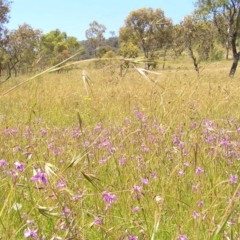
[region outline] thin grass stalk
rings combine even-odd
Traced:
[[[211,239],[212,240],[218,240],[220,237],[220,235],[224,228],[228,220],[232,214],[235,209],[236,208],[233,208],[234,201],[237,196],[238,193],[240,189],[240,183],[239,183],[231,199],[230,200],[228,205],[223,216],[218,228],[215,231]]]
[[[0,94],[0,98],[1,98],[10,92],[21,86],[34,79],[44,74],[49,72],[58,66],[66,62],[71,59],[80,54],[80,52],[79,52],[75,54],[63,61],[59,63],[52,67],[51,67],[44,71],[36,75],[35,75],[32,77],[11,88],[5,92],[1,95]]]

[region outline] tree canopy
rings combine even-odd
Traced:
[[[0,40],[1,40],[3,29],[4,31],[4,24],[6,24],[9,20],[10,4],[11,3],[7,0],[0,0]]]
[[[41,37],[40,54],[42,59],[45,63],[46,64],[50,64],[52,65],[57,64],[64,60],[68,58],[72,55],[76,53],[81,50],[83,51],[83,50],[80,43],[76,38],[71,36],[69,37],[66,32],[62,32],[58,29],[57,29],[45,34],[44,33]]]
[[[133,11],[129,15],[125,21],[125,26],[120,29],[120,40],[123,42],[131,42],[139,46],[143,51],[145,57],[148,58],[153,56],[155,51],[163,46],[168,43],[171,29],[172,29],[172,23],[171,19],[165,17],[163,10],[159,9],[155,10],[151,8],[141,8],[141,9]]]

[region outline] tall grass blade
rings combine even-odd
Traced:
[[[51,212],[55,209],[57,208],[55,207],[51,208],[42,206],[38,206],[38,210],[40,214],[46,217],[53,217],[51,216],[55,217],[60,216],[60,214],[55,212]]]
[[[81,174],[82,172],[83,177],[97,189],[99,189],[99,187],[101,187],[99,183],[100,179],[99,179],[95,176],[92,174],[86,173],[82,171]]]
[[[54,65],[56,66],[51,67],[44,71],[28,79],[13,87],[8,90],[2,94],[0,95],[0,99],[1,98],[10,92],[21,86],[34,79],[44,74],[49,72],[54,69],[58,66],[64,63],[78,55],[82,53],[83,52],[79,52],[66,59],[58,64]]]
[[[86,92],[87,92],[87,95],[89,95],[88,87],[90,90],[92,95],[93,95],[92,92],[92,91],[89,81],[93,81],[91,79],[85,70],[82,70],[82,78]]]
[[[83,157],[80,157],[80,155],[76,156],[74,156],[71,161],[70,163],[65,170],[74,166],[78,164],[81,159],[83,159]]]
[[[223,230],[227,223],[227,222],[232,214],[234,210],[233,208],[232,210],[226,218],[218,228],[217,228],[212,237],[211,240],[219,240],[221,236],[221,234]]]
[[[156,238],[155,237],[159,227],[160,221],[160,214],[159,213],[155,213],[155,217],[154,226],[153,233],[151,237],[151,240],[155,240]]]

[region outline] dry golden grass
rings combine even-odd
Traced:
[[[40,116],[51,122],[62,124],[68,123],[76,119],[75,111],[79,111],[90,125],[100,121],[122,121],[125,116],[132,114],[132,110],[134,106],[140,109],[147,109],[149,115],[159,116],[163,122],[173,124],[176,119],[182,119],[188,121],[196,118],[201,119],[205,117],[210,117],[215,119],[235,115],[239,116],[238,112],[240,91],[239,78],[236,72],[236,76],[233,80],[228,77],[230,62],[225,61],[207,64],[204,63],[199,77],[198,77],[191,64],[184,64],[184,68],[181,64],[171,63],[167,63],[164,70],[159,69],[157,70],[161,75],[148,74],[149,79],[150,78],[157,83],[149,82],[133,69],[123,78],[119,77],[117,68],[110,71],[90,68],[90,69],[85,68],[93,81],[91,85],[93,95],[87,96],[81,76],[81,68],[67,72],[57,73],[48,73],[35,79],[16,89],[1,98],[1,110],[2,116],[12,111],[11,117],[20,119],[24,122],[28,122],[32,115]],[[22,76],[11,80],[0,88],[1,93],[20,82],[25,80],[26,76]]]
[[[239,154],[235,143],[239,137],[240,114],[239,109],[240,95],[239,76],[229,79],[228,74],[231,63],[226,61],[202,65],[200,76],[194,71],[191,63],[166,63],[165,70],[157,69],[161,75],[148,74],[150,82],[132,68],[124,78],[119,77],[117,68],[94,69],[85,64],[84,68],[94,82],[90,83],[92,94],[88,95],[82,80],[82,67],[68,72],[56,73],[47,73],[23,84],[0,98],[0,136],[3,144],[0,148],[3,159],[9,162],[9,168],[18,160],[27,164],[27,170],[19,173],[22,178],[17,179],[21,185],[17,186],[10,175],[7,181],[2,177],[2,196],[1,201],[5,203],[2,208],[0,216],[6,239],[21,239],[26,228],[25,220],[9,210],[16,201],[24,206],[31,219],[35,220],[39,235],[47,234],[49,240],[57,230],[62,237],[70,236],[81,239],[123,239],[133,233],[144,239],[174,239],[186,233],[190,239],[210,239],[216,229],[226,224],[238,203],[231,205],[227,199],[235,200],[239,187],[229,181],[233,174],[237,177],[239,166],[237,159],[227,158],[224,154],[226,150],[224,140]],[[49,177],[49,184],[40,189],[32,187],[32,168],[36,165],[45,170],[45,164],[53,164],[56,168],[56,175]],[[105,209],[102,197],[102,190],[110,191],[117,195],[117,201],[111,209]],[[0,86],[0,96],[13,87],[27,80],[28,75],[10,79],[6,84]],[[63,215],[64,206],[71,208],[70,220],[65,234],[59,227],[59,223],[66,220]],[[48,217],[39,215],[39,205],[58,212],[58,218],[51,218],[51,211]],[[142,183],[141,190],[144,194],[134,196],[134,186],[139,185],[146,178],[150,178],[150,185]],[[81,204],[72,200],[73,192],[86,193],[80,200]],[[16,146],[20,146],[34,155],[30,158],[22,152],[13,151]],[[82,119],[82,125],[76,132],[80,137],[73,137],[73,130],[79,127],[78,112]],[[235,224],[230,230],[233,236],[238,236],[239,227]],[[105,221],[101,226],[94,224],[93,220],[100,216]],[[180,147],[173,142],[176,134],[185,146]],[[118,149],[110,153],[104,146],[110,143]],[[57,188],[56,183],[61,180],[66,181],[66,188]],[[104,127],[99,132],[94,129],[100,121]],[[131,211],[133,206],[139,206],[140,211],[136,214]],[[125,156],[127,160],[126,166],[118,162]],[[205,204],[203,208],[197,207],[200,200],[204,200]],[[59,156],[52,151],[59,148],[63,151]],[[157,173],[156,182],[149,174],[153,172]],[[213,138],[212,142],[206,142],[208,134]],[[17,134],[9,134],[7,130],[13,131],[17,128]],[[211,120],[215,126],[212,130],[206,123],[211,125]],[[204,169],[202,173],[196,172],[199,167]],[[197,124],[193,129],[190,125],[193,121]],[[195,209],[200,215],[194,219]],[[127,124],[126,118],[131,118],[131,124]],[[142,113],[147,120],[137,116]],[[95,183],[103,186],[100,191]],[[153,135],[157,142],[150,140]],[[204,118],[210,119],[202,124]],[[42,121],[37,124],[38,117]],[[87,158],[92,153],[92,159]],[[28,126],[31,133],[26,131]],[[194,187],[199,188],[195,193]],[[155,119],[158,124],[154,126]],[[221,123],[224,127],[222,133]],[[145,153],[144,147],[148,148]]]

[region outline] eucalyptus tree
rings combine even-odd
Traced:
[[[2,41],[1,49],[2,57],[2,65],[6,68],[7,72],[7,76],[6,80],[10,77],[13,70],[16,76],[20,71],[24,71],[24,72],[28,71],[29,66],[31,66],[38,54],[39,50],[41,31],[37,29],[33,29],[30,25],[26,24],[18,26],[18,29],[10,31],[5,31],[5,35]]]
[[[155,10],[151,8],[142,8],[131,12],[128,16],[125,21],[125,26],[120,29],[120,42],[130,42],[136,45],[138,45],[143,52],[146,58],[153,58],[155,52],[159,49],[163,48],[164,46],[168,46],[170,34],[172,27],[172,20],[164,16],[164,11],[159,8]]]
[[[178,24],[174,25],[172,33],[172,48],[175,57],[179,57],[183,52],[185,48],[185,42],[184,27],[182,23],[180,24]]]
[[[102,24],[100,24],[96,21],[94,21],[89,24],[89,29],[87,29],[85,33],[87,40],[89,43],[95,50],[96,51],[98,47],[99,47],[103,44],[105,37],[104,39],[104,34],[106,30],[106,27]]]
[[[0,0],[0,39],[1,39],[4,28],[4,24],[6,24],[7,23],[9,19],[10,5],[11,2],[7,0]]]
[[[194,3],[197,9],[196,12],[205,18],[214,21],[217,27],[219,32],[223,35],[225,35],[231,45],[233,57],[233,62],[232,66],[230,70],[229,76],[234,76],[238,63],[240,55],[240,51],[237,47],[237,41],[239,37],[240,31],[240,0],[198,0]],[[227,24],[221,24],[222,18],[223,16]]]
[[[212,60],[215,56],[217,50],[216,45],[216,29],[214,25],[211,21],[205,21],[199,18],[194,14],[185,17],[183,21],[180,22],[180,24],[174,26],[172,33],[172,48],[176,57],[180,56],[185,50],[188,53],[193,62],[196,71],[199,75],[199,65],[201,61]]]
[[[8,0],[0,0],[0,76],[1,78],[3,68],[4,54],[4,50],[3,52],[2,46],[6,44],[7,39],[4,39],[3,41],[4,29],[4,24],[6,24],[7,23],[9,19],[10,5],[11,1],[10,3]],[[1,84],[1,80],[0,82]]]
[[[138,47],[138,46],[135,45],[131,42],[123,42],[123,44],[122,42],[118,51],[118,54],[123,57],[130,58],[134,58],[138,57],[140,50]]]
[[[43,67],[57,64],[68,58],[72,55],[76,53],[82,51],[83,53],[83,49],[80,43],[75,37],[67,36],[67,32],[62,32],[58,29],[51,31],[48,33],[41,35],[40,52],[41,61],[39,64]]]

